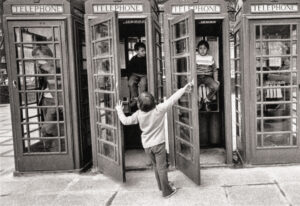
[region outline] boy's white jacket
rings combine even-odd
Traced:
[[[121,122],[125,125],[139,124],[140,128],[142,132],[141,139],[142,137],[142,144],[144,148],[148,148],[165,142],[165,128],[164,123],[165,119],[165,114],[180,98],[185,92],[185,88],[181,88],[176,92],[169,98],[164,102],[159,104],[152,110],[148,112],[144,112],[140,110],[138,110],[130,116],[126,117],[120,107],[116,107],[117,113]]]

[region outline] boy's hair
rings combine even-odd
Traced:
[[[143,92],[139,95],[138,100],[138,106],[140,110],[144,112],[148,112],[155,108],[155,102],[154,98],[152,94],[148,92]]]
[[[146,48],[145,44],[141,42],[137,42],[134,46],[134,50],[137,51],[141,48],[147,49]]]
[[[37,56],[37,52],[39,51],[43,54],[50,57],[53,57],[53,53],[50,48],[46,45],[38,45],[40,46],[36,46],[32,51],[32,56]]]
[[[197,48],[197,49],[202,45],[204,45],[207,49],[208,51],[209,49],[209,44],[206,40],[202,40],[198,43]]]

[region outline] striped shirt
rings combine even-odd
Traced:
[[[201,75],[210,75],[210,76],[217,70],[214,59],[211,55],[208,55],[202,56],[198,53],[196,53],[196,63],[197,73]]]

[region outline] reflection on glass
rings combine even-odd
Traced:
[[[180,73],[187,72],[188,70],[187,62],[187,58],[186,57],[182,58],[176,59],[176,72]]]
[[[262,28],[262,33],[263,39],[289,39],[291,37],[290,30],[290,25],[263,25]]]
[[[175,53],[178,54],[186,52],[187,48],[187,44],[186,39],[181,39],[183,40],[176,41],[175,44]]]
[[[297,42],[294,41],[292,44],[292,55],[297,55]]]
[[[181,75],[176,75],[175,78],[175,88],[179,89],[184,87],[188,82],[188,80],[187,76]]]
[[[105,54],[109,54],[110,50],[110,40],[108,40],[104,41],[97,42],[94,44],[94,48],[95,50],[94,49],[95,56],[100,56]]]
[[[297,62],[297,58],[295,57],[293,57],[292,62],[292,70],[297,70],[297,66],[296,68]]]
[[[114,125],[114,116],[113,111],[105,110],[96,109],[97,113],[97,122],[104,123],[102,124]]]
[[[21,28],[21,34],[22,40],[23,42],[42,41],[53,41],[53,32],[51,27],[47,28],[43,27],[44,28],[39,27],[35,28],[30,28],[26,27],[28,28]]]
[[[292,127],[291,131],[293,132],[297,132],[297,119],[295,118],[292,119],[291,127]]]
[[[110,21],[106,21],[108,22],[104,22],[97,25],[95,25],[94,30],[94,36],[93,36],[94,38],[92,39],[96,40],[101,38],[106,37],[110,35],[109,27],[110,23]]]
[[[98,59],[94,60],[94,61],[95,67],[94,65],[95,70],[95,74],[107,73],[111,73],[111,68],[110,61],[107,57],[107,59]]]
[[[187,22],[184,20],[176,24],[175,25],[175,38],[178,38],[183,36],[187,34]]]
[[[261,132],[261,120],[259,118],[257,121],[257,132]]]
[[[274,147],[279,146],[289,146],[290,144],[290,134],[265,134],[263,135],[264,137],[264,146],[270,146]]]
[[[189,160],[193,160],[193,151],[192,147],[184,143],[177,140],[177,149],[178,153],[182,155]]]
[[[189,128],[186,127],[182,125],[178,124],[176,124],[176,136],[181,138],[182,139],[187,140],[185,141],[191,142],[191,136]]]

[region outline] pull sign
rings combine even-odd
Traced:
[[[52,14],[63,13],[63,5],[13,5],[12,8],[12,13],[15,14]]]

